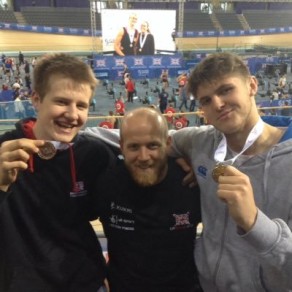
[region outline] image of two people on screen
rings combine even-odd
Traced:
[[[115,55],[119,56],[142,55],[155,55],[155,43],[153,34],[151,34],[149,24],[147,21],[142,21],[140,27],[140,31],[136,27],[138,19],[137,14],[134,13],[129,16],[129,18],[127,26],[123,27],[119,30],[114,42],[114,47]]]

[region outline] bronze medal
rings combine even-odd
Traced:
[[[39,157],[43,159],[48,160],[54,157],[57,151],[53,143],[47,141],[43,146],[39,147],[39,151],[38,153]]]
[[[227,166],[226,164],[225,164],[220,163],[216,164],[212,172],[212,176],[214,180],[214,181],[218,183],[219,176],[224,176],[225,170]]]

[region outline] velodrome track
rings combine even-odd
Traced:
[[[23,51],[50,52],[60,51],[67,52],[92,52],[93,48],[93,40],[91,36],[74,36],[54,34],[50,34],[27,32],[0,30],[0,52],[18,52],[19,50]],[[186,38],[177,38],[177,45],[179,50],[196,50],[213,49],[219,47],[223,49],[228,49],[232,50],[250,48],[255,45],[270,46],[281,48],[292,47],[292,33],[287,33],[285,34],[252,36],[232,37],[224,37]],[[102,52],[102,41],[100,37],[97,37],[95,45],[98,51]]]

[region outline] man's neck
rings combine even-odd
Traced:
[[[264,126],[263,132],[255,141],[243,154],[246,155],[254,155],[266,152],[279,142],[284,132],[284,129],[280,129],[266,124]],[[245,135],[240,134],[236,135],[228,136],[226,137],[228,146],[231,150],[238,153],[241,152],[246,142],[249,132]]]

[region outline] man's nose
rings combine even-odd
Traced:
[[[78,109],[76,105],[71,105],[67,106],[66,112],[65,114],[66,118],[72,119],[73,120],[78,119]]]
[[[145,147],[141,147],[139,150],[139,159],[142,160],[148,160],[149,158],[149,152],[147,148]]]
[[[220,109],[225,105],[225,101],[224,100],[221,96],[215,95],[212,98],[212,102],[216,109]]]

